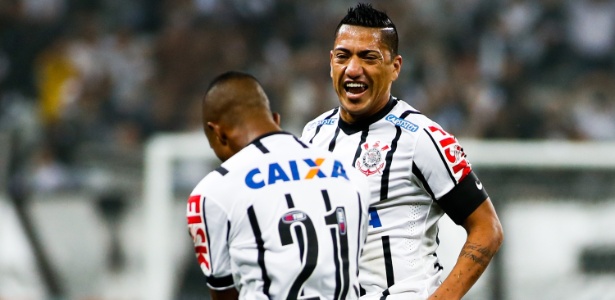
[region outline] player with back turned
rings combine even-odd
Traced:
[[[368,179],[372,200],[367,241],[361,258],[359,277],[363,299],[447,299],[461,299],[479,278],[503,242],[503,230],[488,194],[474,172],[461,146],[456,138],[407,103],[391,95],[391,86],[400,74],[402,59],[398,52],[398,35],[394,24],[385,13],[374,9],[369,4],[359,4],[349,10],[336,29],[334,45],[330,53],[331,78],[341,106],[324,113],[306,125],[301,136],[303,141],[329,150],[362,172]],[[438,221],[444,213],[467,231],[467,238],[455,265],[448,276],[441,282],[442,267],[436,254],[438,243]]]
[[[203,126],[210,145],[223,163],[199,182],[189,197],[187,208],[188,227],[194,243],[197,260],[206,277],[213,299],[359,299],[358,260],[367,232],[367,214],[369,194],[365,177],[349,165],[337,159],[328,151],[307,145],[279,127],[279,115],[271,113],[267,97],[257,80],[249,74],[229,71],[213,80],[203,100]]]

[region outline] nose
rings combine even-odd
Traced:
[[[359,58],[355,57],[351,57],[346,68],[345,72],[348,77],[352,78],[356,78],[360,76],[361,75],[363,70],[362,65]]]

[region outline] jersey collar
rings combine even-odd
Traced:
[[[285,135],[293,135],[292,133],[285,131],[272,131],[259,136],[250,142],[248,145],[253,144],[267,137],[274,135],[280,135],[278,134]]]
[[[338,122],[338,126],[345,134],[350,135],[368,128],[372,124],[381,119],[392,110],[397,103],[397,98],[390,96],[388,103],[381,110],[365,119],[355,123],[348,123],[342,120],[341,116]]]

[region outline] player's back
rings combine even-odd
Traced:
[[[221,167],[204,178],[193,191],[191,199],[199,199],[205,221],[190,228],[192,233],[200,228],[204,232],[206,253],[201,252],[199,260],[212,288],[224,288],[230,282],[240,289],[240,298],[251,299],[355,299],[359,298],[358,273],[358,259],[366,234],[367,212],[369,194],[364,176],[349,166],[336,159],[326,150],[310,148],[288,133],[278,133],[259,138],[224,163]]]

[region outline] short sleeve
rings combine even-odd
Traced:
[[[187,207],[187,220],[189,232],[194,244],[194,249],[197,261],[200,267],[207,279],[207,284],[211,289],[220,290],[229,288],[234,285],[230,263],[230,257],[228,249],[228,233],[230,224],[226,213],[215,201],[207,196],[200,194],[195,188],[195,192],[189,197]]]
[[[442,129],[437,123],[432,122],[429,126],[425,127],[417,143],[413,165],[413,173],[418,177],[425,189],[431,196],[458,225],[481,204],[488,196],[484,188],[474,173],[463,149],[455,137]]]

